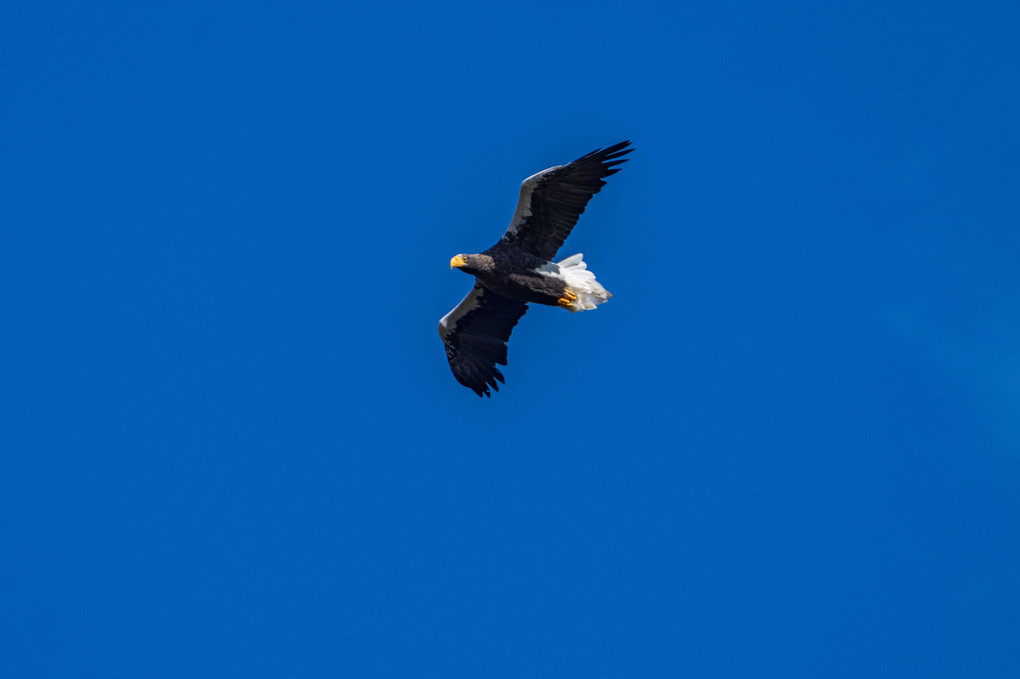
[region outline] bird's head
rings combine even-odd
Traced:
[[[491,256],[484,254],[458,254],[451,259],[450,263],[451,269],[456,268],[473,275],[478,275],[492,270],[494,265],[493,261]]]

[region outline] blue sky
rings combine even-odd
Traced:
[[[0,437],[0,663],[10,677],[400,676],[1017,677],[1020,663],[1020,204],[1016,195],[1020,151],[1020,12],[1013,3],[364,3],[37,3],[5,7],[0,29],[2,247],[0,265],[3,342]],[[447,265],[452,254],[487,249],[507,226],[523,177],[624,139],[634,140],[632,159],[593,201],[561,253],[581,252],[615,298],[592,314],[533,308],[513,333],[504,389],[484,401],[453,381],[435,327],[471,284]]]

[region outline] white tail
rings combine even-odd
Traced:
[[[596,281],[594,273],[588,270],[582,254],[578,253],[567,258],[557,263],[560,277],[577,298],[568,309],[572,312],[595,309],[597,305],[604,303],[613,296]]]

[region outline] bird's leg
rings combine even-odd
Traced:
[[[568,288],[564,290],[563,296],[557,300],[557,304],[567,309],[572,312],[574,312],[573,304],[578,299],[575,293]]]

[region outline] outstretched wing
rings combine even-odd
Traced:
[[[626,141],[594,151],[566,165],[549,168],[524,180],[521,186],[519,200],[511,223],[501,242],[512,245],[544,259],[551,260],[570,233],[589,201],[606,184],[603,179],[619,171],[615,166],[628,160],[621,157],[631,152],[630,141]]]
[[[507,342],[514,327],[527,310],[527,304],[504,297],[476,283],[469,294],[439,322],[439,334],[444,344],[451,369],[456,379],[479,395],[491,396],[489,386],[498,391],[498,383],[505,380],[496,365],[507,365]]]

